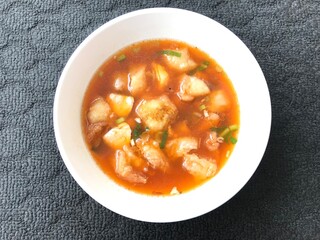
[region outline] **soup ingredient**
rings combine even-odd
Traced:
[[[200,64],[202,65],[197,66],[197,67],[190,71],[189,71],[188,75],[193,75],[197,72],[200,71],[204,71],[209,66],[210,62],[208,61],[204,61]]]
[[[199,157],[195,154],[186,154],[184,157],[183,166],[186,170],[196,178],[205,179],[213,176],[217,170],[217,166],[215,160],[211,159],[201,158]]]
[[[142,119],[142,121],[150,130],[151,131],[155,131],[153,132],[160,131],[166,129],[171,122],[175,119],[178,112],[176,107],[170,100],[167,96],[164,95],[157,98],[150,100],[142,100],[138,106],[136,111],[137,111],[138,116]]]
[[[155,79],[157,79],[159,86],[162,89],[168,85],[169,77],[169,76],[165,69],[162,65],[156,63],[152,63],[153,71],[154,71]]]
[[[205,144],[208,150],[213,151],[217,150],[219,147],[222,142],[223,144],[224,138],[220,136],[220,138],[217,133],[218,132],[210,132],[205,140]]]
[[[182,76],[182,78],[180,86],[180,90],[178,94],[179,97],[184,101],[192,101],[196,97],[202,96],[206,95],[210,93],[210,90],[206,83],[202,80],[196,77],[187,75],[186,74]]]
[[[207,108],[209,111],[216,112],[222,112],[227,111],[230,107],[230,101],[228,97],[225,92],[226,91],[220,90],[216,90],[209,94],[209,100],[207,104]]]
[[[126,55],[124,54],[120,54],[122,55],[117,56],[116,60],[119,62],[121,62],[125,60],[126,59]]]
[[[160,148],[163,149],[164,149],[165,146],[167,141],[168,135],[168,131],[164,131],[162,134],[160,145]]]
[[[161,150],[160,149],[160,148],[151,143],[145,143],[147,144],[142,144],[139,149],[140,149],[142,154],[144,158],[148,161],[152,168],[161,170],[161,171],[165,172],[169,167],[169,165],[165,156]]]
[[[180,137],[182,138],[177,138],[169,141],[166,146],[166,152],[168,155],[169,156],[174,159],[181,157],[182,157],[188,153],[192,150],[194,150],[198,149],[199,145],[198,144],[198,139],[194,137]]]
[[[110,107],[107,102],[100,97],[93,101],[89,109],[89,111],[87,115],[88,121],[91,123],[103,122],[107,121],[110,114]]]
[[[133,96],[136,96],[143,93],[144,90],[146,89],[147,83],[145,71],[146,67],[145,65],[141,65],[139,66],[135,66],[130,70],[129,77],[130,81],[129,82],[129,90]]]
[[[100,145],[102,138],[102,133],[105,128],[107,124],[106,122],[98,122],[96,123],[90,124],[88,127],[87,134],[88,140],[92,148],[96,148]]]
[[[177,70],[186,71],[187,71],[196,67],[196,63],[192,60],[187,49],[183,49],[181,50],[176,50],[178,51],[170,50],[166,50],[164,57],[166,61],[167,65]],[[174,53],[180,53],[179,55],[177,54],[171,54]]]
[[[128,145],[130,143],[131,135],[131,129],[129,125],[126,123],[124,122],[118,125],[119,126],[114,127],[107,132],[103,137],[104,142],[110,147],[114,149],[121,149],[124,145]]]
[[[170,56],[181,57],[181,53],[176,51],[170,50],[163,50],[159,53],[164,54]]]
[[[132,109],[134,103],[134,99],[132,96],[128,96],[119,94],[111,93],[107,98],[107,100],[113,112],[116,113],[117,116],[124,117],[128,116]]]
[[[118,175],[119,176],[127,181],[134,183],[143,183],[143,184],[147,182],[147,177],[141,173],[134,170],[130,163],[130,162],[127,157],[125,152],[121,150],[117,150],[116,153],[116,166],[115,170]]]
[[[122,72],[121,73],[117,72],[116,72],[113,77],[114,81],[113,88],[114,86],[114,89],[118,91],[123,92],[127,90],[128,80],[128,75],[126,73]]]

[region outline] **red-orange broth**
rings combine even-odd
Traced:
[[[236,94],[231,82],[220,66],[205,53],[198,49],[185,43],[167,39],[165,40],[148,40],[133,44],[119,51],[102,64],[93,76],[84,97],[82,109],[82,121],[83,133],[91,153],[96,162],[109,177],[119,184],[130,190],[146,194],[159,194],[166,195],[183,193],[198,186],[214,176],[222,168],[236,144],[239,124],[239,107]],[[157,120],[166,122],[159,130],[161,124]],[[160,104],[160,98],[164,100],[164,105]],[[156,163],[161,158],[162,164]],[[164,114],[172,112],[169,117]],[[146,124],[152,125],[151,130]],[[151,103],[152,98],[157,100]],[[149,109],[150,113],[145,111]]]

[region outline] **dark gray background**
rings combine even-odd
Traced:
[[[320,239],[320,215],[319,211],[320,193],[320,152],[319,147],[320,99],[320,41],[320,2],[314,0],[256,1],[244,0],[234,1],[165,1],[158,0],[146,1],[113,1],[17,0],[0,0],[0,180],[0,239]],[[270,139],[266,152],[258,169],[246,186],[231,200],[214,211],[195,219],[169,224],[154,224],[139,222],[122,217],[102,207],[87,195],[74,181],[64,165],[55,143],[52,118],[53,99],[60,74],[69,57],[78,45],[94,30],[109,20],[132,10],[159,6],[185,8],[205,15],[222,23],[242,39],[256,57],[265,75],[271,95],[273,120]],[[252,139],[253,147],[256,139]]]

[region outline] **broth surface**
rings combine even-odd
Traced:
[[[239,125],[239,107],[236,94],[231,82],[220,66],[205,53],[198,49],[185,43],[167,39],[162,40],[148,40],[133,44],[121,50],[104,62],[94,75],[88,87],[84,97],[82,109],[82,120],[83,134],[93,157],[102,170],[112,179],[120,185],[128,189],[139,193],[168,195],[186,192],[198,186],[216,175],[226,162],[236,144]],[[156,155],[148,156],[153,150]],[[160,164],[156,158],[156,156],[161,159]],[[130,132],[130,139],[125,138]]]

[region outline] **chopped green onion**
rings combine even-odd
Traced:
[[[140,136],[142,133],[142,128],[140,123],[137,123],[136,127],[133,129],[132,134],[132,138],[135,140],[137,140]]]
[[[193,75],[197,72],[200,71],[204,71],[210,64],[210,62],[208,61],[204,61],[201,63],[202,64],[198,66],[190,71],[189,71],[188,75]]]
[[[121,118],[116,119],[115,123],[116,121],[116,124],[119,124],[125,121],[125,118],[123,117],[119,117]]]
[[[141,49],[141,47],[135,47],[131,50],[135,53],[139,53]]]
[[[199,106],[200,111],[207,109],[205,108],[207,107],[203,104]]]
[[[149,131],[150,129],[151,128],[147,127],[146,126],[145,131]]]
[[[238,125],[232,125],[228,127],[223,130],[219,135],[221,137],[223,137],[227,135],[228,133],[238,130],[239,126],[238,128]]]
[[[164,149],[168,136],[168,131],[164,131],[162,134],[162,136],[160,144],[160,148],[163,149]]]
[[[230,142],[233,144],[236,144],[237,143],[237,139],[231,136],[230,138]]]
[[[170,50],[163,50],[159,53],[166,55],[174,56],[179,57],[181,57],[181,53],[176,51]]]
[[[210,128],[212,130],[210,131],[214,131],[218,133],[219,133],[226,129],[228,127],[222,126],[224,127],[214,127]]]
[[[121,62],[125,60],[126,59],[126,55],[124,54],[119,55],[116,59],[118,62]]]

